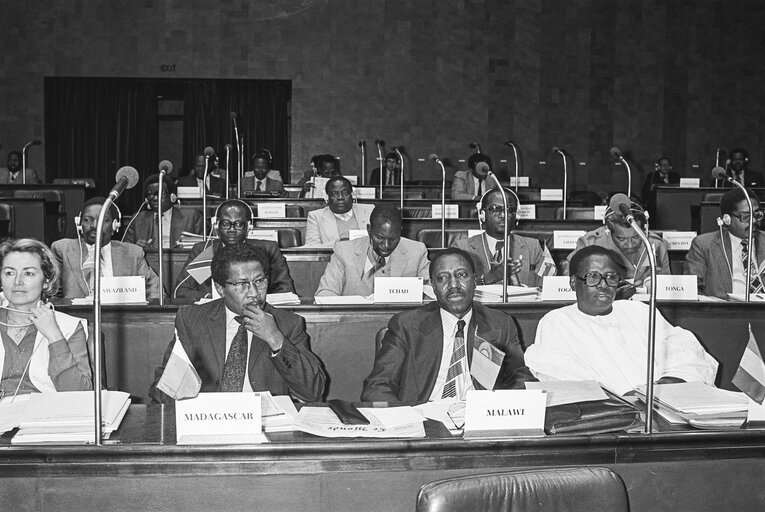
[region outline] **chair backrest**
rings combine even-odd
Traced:
[[[594,207],[567,207],[566,210],[568,220],[579,220],[577,219],[594,220]],[[563,219],[563,207],[558,207],[555,211],[554,216],[556,220]]]
[[[433,482],[422,487],[417,498],[416,512],[459,512],[467,510],[480,510],[484,512],[530,511],[587,512],[607,511],[612,512],[629,511],[627,492],[622,478],[610,469],[594,467],[576,467],[572,468],[555,468],[469,476]]]
[[[405,206],[402,212],[402,218],[432,218],[432,207],[417,207]]]
[[[281,249],[297,247],[302,245],[302,235],[299,228],[289,227],[282,227],[278,229],[278,237],[280,250]]]
[[[725,193],[721,193],[716,192],[712,193],[707,193],[703,195],[702,202],[716,203],[720,203],[721,199],[724,194]]]
[[[48,202],[57,202],[60,204],[60,208],[63,208],[64,198],[64,194],[61,190],[51,189],[39,189],[35,190],[23,189],[14,191],[14,197],[21,198],[41,198]]]
[[[441,229],[422,229],[417,234],[417,240],[423,243],[429,248],[441,248]],[[467,238],[468,230],[462,229],[446,229],[446,247],[450,247],[457,240],[463,238]]]
[[[13,205],[5,203],[0,203],[0,237],[14,236],[14,230],[15,226],[14,221],[14,209]]]
[[[388,330],[388,328],[386,327],[382,327],[377,333],[375,337],[375,355],[379,352],[381,345],[383,339]]]
[[[304,209],[302,205],[287,204],[285,208],[285,216],[289,218],[305,218],[306,216]]]

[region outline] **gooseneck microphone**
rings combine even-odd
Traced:
[[[446,248],[445,227],[445,192],[446,174],[445,167],[443,163],[437,154],[434,153],[429,155],[429,159],[435,163],[440,166],[442,173],[442,180],[441,203],[441,232],[442,248]]]
[[[366,177],[366,142],[363,138],[358,142],[358,146],[360,150],[361,162],[361,185],[364,186]]]
[[[485,162],[479,162],[476,166],[476,171],[487,175],[487,180],[490,176],[495,181],[503,201],[504,217],[505,221],[503,227],[503,232],[504,248],[502,252],[503,278],[503,286],[502,299],[503,303],[507,303],[507,291],[508,279],[507,262],[509,246],[507,242],[508,236],[508,218],[507,213],[508,209],[508,205],[506,193],[495,174],[491,171],[489,165]]]
[[[229,200],[230,180],[230,172],[229,174],[230,166],[230,155],[232,147],[231,144],[227,144],[224,146],[225,150],[225,171],[226,175],[225,180],[225,185],[226,189],[225,192],[225,200]]]
[[[754,214],[753,203],[746,187],[730,176],[726,172],[722,167],[715,167],[712,171],[712,175],[715,180],[729,181],[732,185],[741,189],[746,199],[749,212],[748,233],[748,244],[747,248],[748,256],[748,264],[745,270],[745,301],[750,302],[750,289],[752,264],[754,256],[753,237],[753,232]]]
[[[519,185],[519,167],[520,167],[519,163],[518,152],[517,147],[512,140],[506,140],[503,144],[512,148],[514,156],[515,166],[515,191],[517,196]]]
[[[404,200],[404,161],[400,146],[393,146],[393,151],[395,151],[398,156],[400,165],[400,208],[403,216]]]
[[[622,162],[625,166],[627,170],[628,178],[627,196],[630,197],[631,195],[631,185],[632,177],[631,168],[629,164],[625,158],[624,158],[620,149],[618,146],[613,146],[610,150],[610,154],[613,158],[618,160]]]
[[[167,174],[172,173],[173,169],[173,163],[168,160],[162,160],[159,164],[159,171],[162,172],[169,173]]]
[[[111,202],[115,201],[121,195],[124,190],[133,188],[139,182],[139,175],[136,169],[130,166],[124,166],[118,170],[115,178],[116,184],[109,193],[107,200]],[[103,207],[101,211],[105,211]]]
[[[385,141],[380,139],[376,139],[375,142],[377,148],[378,154],[378,171],[379,177],[380,199],[384,198],[383,197],[383,187],[384,183],[383,174],[383,149],[385,145]]]
[[[243,170],[243,148],[241,143],[237,121],[237,112],[231,112],[230,115],[233,124],[235,135],[235,141],[237,149],[237,197],[241,199],[241,185]]]
[[[158,249],[158,277],[160,283],[164,283],[164,232],[162,218],[162,201],[165,184],[164,177],[166,173],[172,172],[173,166],[169,160],[164,160],[159,164],[158,197],[158,211],[154,213],[158,216],[157,222],[158,222],[157,236],[158,240],[156,242]],[[164,305],[164,293],[160,293],[159,300],[160,306]]]
[[[609,204],[612,210],[623,215],[641,239],[647,253],[650,267],[651,281],[649,308],[649,333],[647,357],[646,394],[646,411],[645,434],[651,434],[653,425],[654,369],[655,353],[656,309],[656,292],[657,288],[656,273],[656,258],[655,253],[647,237],[635,219],[631,209],[631,202],[628,196],[620,193],[612,197]]]
[[[28,142],[22,147],[22,184],[26,186],[26,171],[27,167],[26,162],[26,158],[27,152],[30,147],[34,145],[41,145],[41,141],[39,139],[35,139]]]
[[[202,180],[202,194],[203,234],[203,239],[207,240],[207,220],[208,222],[207,213],[207,180],[209,169],[209,158],[215,154],[213,147],[207,146],[203,151],[205,158],[205,169]],[[236,114],[232,112],[232,119],[236,119]]]
[[[482,151],[480,143],[474,141],[469,143],[468,146],[470,149],[474,149],[476,152],[476,153],[480,154],[483,152]]]
[[[567,157],[565,152],[557,146],[552,146],[552,152],[560,155],[562,159],[563,163],[564,175],[563,198],[563,220],[567,220],[567,173]]]

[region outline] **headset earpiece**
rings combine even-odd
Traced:
[[[117,219],[113,219],[112,226],[113,232],[116,233],[118,232],[121,226],[122,218],[121,212],[118,206],[114,203],[112,203],[112,204],[117,211],[118,216]]]
[[[78,215],[74,217],[74,222],[77,233],[82,234],[82,228],[80,220],[80,215]]]
[[[732,220],[730,215],[728,214],[724,214],[721,219],[719,217],[718,220],[718,225],[723,226],[721,225],[730,226]]]
[[[171,193],[170,195],[170,199],[171,203],[176,203],[178,199],[178,197],[175,193]]]

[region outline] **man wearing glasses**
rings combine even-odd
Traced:
[[[194,209],[183,209],[172,206],[176,199],[176,186],[168,176],[163,176],[163,196],[159,199],[159,173],[148,176],[144,183],[145,199],[148,209],[135,214],[128,227],[122,241],[135,244],[145,248],[158,248],[159,218],[157,212],[161,210],[163,233],[163,246],[170,249],[176,245],[184,232],[202,234],[203,221],[201,211]]]
[[[698,289],[700,294],[727,299],[729,293],[745,295],[746,287],[746,263],[748,259],[749,208],[743,190],[734,188],[722,196],[720,205],[721,215],[718,221],[719,230],[697,236],[692,242],[687,256],[685,273],[698,276]],[[759,207],[759,199],[753,191],[748,191],[753,204],[754,214],[753,227],[754,261],[752,265],[750,289],[751,293],[762,293],[765,267],[765,240],[760,231],[763,219],[763,212]]]
[[[647,356],[649,306],[641,302],[626,300],[615,301],[616,289],[622,278],[618,273],[614,254],[608,249],[595,245],[582,248],[572,257],[570,267],[570,285],[576,291],[577,303],[547,313],[539,322],[534,343],[525,353],[526,363],[539,380],[595,380],[604,388],[620,396],[645,383],[645,364]],[[703,348],[691,332],[671,325],[657,311],[656,320],[656,344],[655,373],[658,383],[697,382],[713,385],[718,364]]]
[[[248,204],[239,199],[230,199],[222,203],[217,210],[216,219],[218,239],[213,241],[199,242],[192,247],[183,269],[178,275],[176,288],[173,297],[199,299],[211,296],[212,288],[209,270],[211,260],[221,247],[244,243],[248,245],[261,248],[266,255],[269,263],[269,282],[267,293],[294,293],[294,285],[285,259],[276,242],[264,240],[247,239],[252,213]],[[193,277],[188,271],[193,271]]]
[[[547,249],[543,248],[539,240],[510,233],[517,223],[516,217],[518,206],[517,198],[510,190],[505,189],[508,202],[508,238],[506,243],[501,242],[504,234],[505,213],[500,191],[495,187],[488,191],[477,204],[479,220],[484,233],[465,239],[456,240],[453,246],[467,252],[473,260],[476,270],[476,283],[480,285],[502,282],[503,276],[502,262],[503,260],[502,251],[509,247],[507,262],[508,268],[508,284],[533,286],[541,286],[543,275],[555,275],[557,271],[553,260]]]
[[[190,363],[198,375],[202,392],[235,392],[268,391],[275,395],[288,395],[304,401],[317,401],[322,398],[326,379],[319,360],[309,349],[304,319],[284,309],[275,309],[266,303],[269,267],[268,258],[261,249],[245,244],[233,244],[222,247],[213,258],[211,269],[214,284],[221,298],[201,305],[186,306],[179,309],[175,323],[175,335],[166,352],[162,365],[155,371],[155,380],[150,389],[150,394],[156,401],[165,402],[190,396],[174,392],[174,387],[166,385],[169,378],[162,379],[173,355]]]
[[[314,246],[332,247],[339,240],[348,240],[350,230],[366,230],[374,205],[358,204],[353,202],[352,185],[347,178],[340,176],[334,176],[328,181],[325,188],[328,206],[318,210],[314,210],[308,213],[307,218],[306,237],[305,246]]]

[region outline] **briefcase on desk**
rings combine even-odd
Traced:
[[[562,434],[580,434],[589,435],[622,431],[626,430],[641,424],[639,410],[626,402],[613,398],[603,400],[560,405],[546,408],[545,431],[548,435]]]

